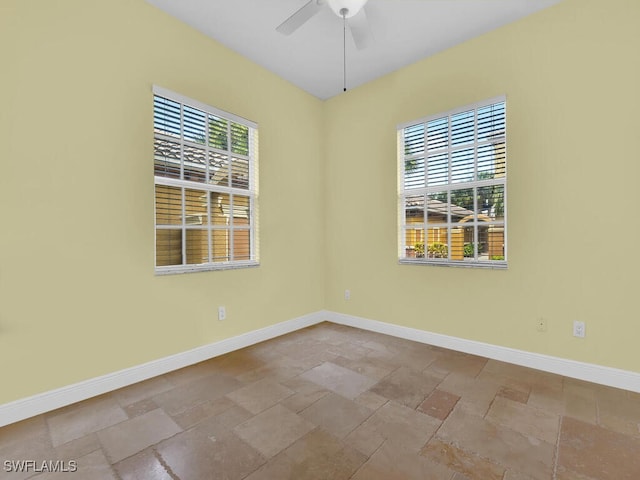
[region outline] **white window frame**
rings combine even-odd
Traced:
[[[398,162],[398,257],[400,264],[413,264],[502,269],[507,269],[507,156],[506,147],[507,141],[506,96],[501,96],[401,124],[397,126]],[[504,129],[500,139],[504,144],[504,175],[493,179],[478,179],[478,148],[493,142],[478,139],[478,109],[500,103],[504,103],[505,112]],[[443,227],[447,229],[446,258],[431,258],[425,253],[422,259],[409,256],[407,241],[407,230],[423,227],[423,248],[426,253],[430,225],[428,218],[429,200],[427,195],[436,193],[447,192],[446,222],[433,223],[434,227]],[[464,226],[473,227],[473,258],[452,259],[452,230],[462,224],[453,221],[451,212],[455,206],[451,201],[451,190],[473,189],[474,197],[473,220]],[[477,188],[493,186],[503,186],[503,217],[499,221],[481,220],[479,214],[481,210],[477,203]],[[479,240],[479,227],[503,228],[503,259],[480,259],[478,244]],[[469,148],[473,147],[474,180],[455,183],[452,179],[452,152]],[[451,117],[468,111],[473,111],[473,141],[457,146],[452,146],[451,135]],[[435,152],[442,156],[446,152],[447,164],[447,183],[428,187],[428,157]],[[429,151],[428,146],[427,123],[446,118],[448,123],[446,146],[435,151]],[[406,161],[424,158],[424,184],[418,188],[405,188]],[[405,154],[405,128],[424,125],[424,151],[416,154]],[[409,223],[407,219],[406,198],[424,196],[423,223]]]
[[[184,146],[194,146],[181,134],[179,138],[166,136],[154,130],[154,145],[156,139],[165,139],[180,144],[181,155],[180,166],[181,178],[172,178],[154,175],[154,262],[156,275],[176,274],[203,271],[234,269],[259,266],[258,219],[258,125],[254,122],[158,86],[154,85],[152,89],[154,106],[156,95],[180,104],[180,128],[182,133],[183,125],[183,106],[188,106],[227,121],[227,125],[234,123],[248,128],[249,135],[248,144],[248,155],[244,156],[248,159],[248,188],[237,188],[230,185],[226,186],[212,183],[197,182],[183,179],[184,163]],[[204,230],[208,232],[208,262],[193,264],[186,264],[186,232],[190,230],[185,211],[185,189],[201,191],[210,196],[211,192],[237,196],[249,197],[249,225],[229,229],[228,231],[249,230],[249,259],[220,261],[212,261],[212,232],[219,228],[210,223]],[[159,185],[183,189],[181,202],[182,216],[182,223],[179,227],[157,224],[156,207],[156,189]],[[158,266],[156,232],[164,229],[180,230],[182,237],[182,264]],[[228,155],[229,159],[240,154],[231,152],[233,142],[228,138],[228,150],[221,150],[208,146],[208,140],[200,147],[207,152],[211,151]],[[228,247],[230,259],[234,254],[233,235],[229,235],[230,239]],[[227,208],[231,213],[234,208],[232,202]],[[211,206],[206,210],[210,212]]]

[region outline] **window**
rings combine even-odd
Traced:
[[[258,265],[257,230],[257,155],[258,137],[257,124],[154,86],[154,173],[155,195],[155,271],[159,274],[253,266]]]
[[[502,97],[405,124],[398,127],[399,191],[399,257],[401,263],[416,263],[496,267],[506,267],[507,256],[506,241],[507,214],[506,207],[506,99]]]

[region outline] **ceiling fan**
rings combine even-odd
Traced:
[[[290,35],[323,9],[327,4],[338,17],[342,18],[345,24],[348,24],[350,30],[356,47],[360,50],[366,48],[372,41],[372,36],[364,7],[368,0],[309,0],[305,5],[295,12],[275,29],[285,35]]]

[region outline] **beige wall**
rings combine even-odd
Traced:
[[[4,0],[0,5],[0,219],[0,326],[1,404],[247,332],[323,308],[480,341],[640,372],[637,344],[640,332],[636,302],[640,257],[634,249],[640,230],[636,217],[640,171],[637,150],[640,72],[638,67],[640,4],[634,0],[571,0],[322,103],[140,0],[114,0],[109,2]],[[260,268],[157,277],[153,273],[153,220],[152,83],[260,123]],[[507,271],[397,265],[395,127],[399,123],[506,93],[508,109],[509,267]],[[577,341],[570,334],[572,319],[587,321],[587,339]],[[548,319],[548,332],[536,333],[535,324],[540,315]],[[215,320],[216,306],[227,306],[227,321]],[[624,232],[623,241],[610,243],[612,228]],[[342,300],[345,288],[351,289],[351,301]]]
[[[312,252],[323,252],[322,103],[141,0],[115,0],[106,2],[1,0],[0,5],[0,215],[2,221],[0,245],[0,404],[170,355],[322,309],[324,305],[323,257]],[[257,122],[260,130],[260,251],[262,264],[259,268],[154,277],[154,224],[152,94],[153,83]],[[217,305],[227,306],[227,320],[217,321]]]
[[[635,246],[640,236],[638,217],[640,168],[637,141],[640,124],[639,1],[566,0],[562,3],[326,102],[327,134],[326,216],[328,226],[327,309],[483,342],[640,372],[638,298],[640,262]],[[507,98],[509,261],[508,271],[398,265],[396,225],[396,124],[504,94]],[[573,319],[586,321],[587,337],[583,340],[571,337]],[[537,317],[547,318],[548,332],[536,332]],[[609,229],[622,232],[613,242]],[[351,300],[344,301],[344,289],[351,290]]]

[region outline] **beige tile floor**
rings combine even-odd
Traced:
[[[324,323],[0,429],[0,480],[118,479],[172,480],[243,479],[251,480],[318,479],[390,480],[399,479],[486,480],[640,480],[640,395],[330,323]],[[8,471],[6,461],[34,460],[41,471],[43,461],[69,469],[76,461],[77,473]]]

